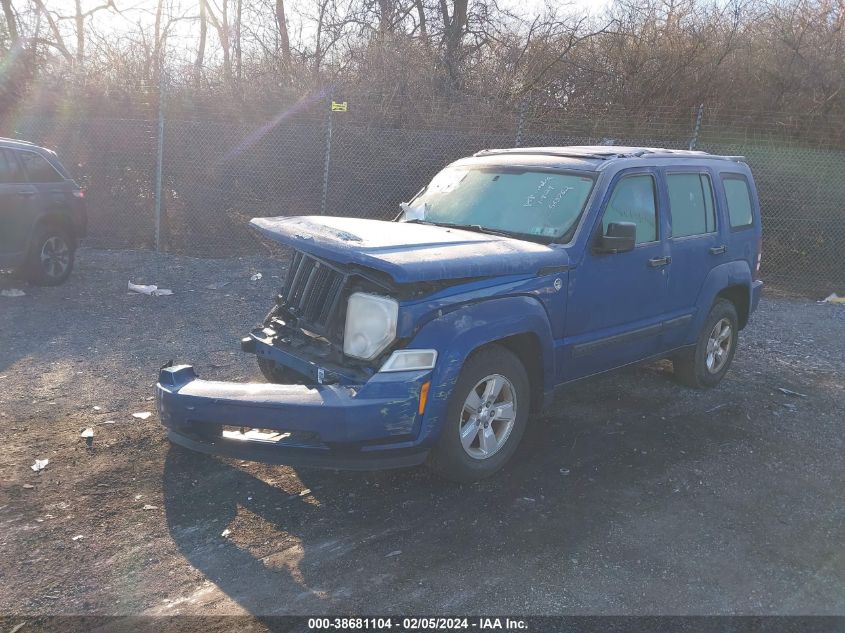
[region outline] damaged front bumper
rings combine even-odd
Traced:
[[[260,383],[238,383],[201,380],[189,364],[161,368],[156,391],[158,412],[171,440],[190,449],[212,454],[248,460],[302,466],[366,470],[412,466],[424,462],[429,449],[417,443],[422,416],[419,412],[420,389],[430,378],[430,371],[375,374],[363,385],[319,384],[313,386]]]

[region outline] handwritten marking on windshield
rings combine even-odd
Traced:
[[[549,179],[545,178],[540,184],[535,192],[527,196],[526,201],[522,207],[546,206],[546,202],[555,189],[553,185],[545,186]],[[569,191],[574,190],[573,186],[566,186],[561,188],[557,195],[548,204],[548,208],[551,209],[555,208]]]

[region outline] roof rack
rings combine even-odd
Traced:
[[[745,156],[727,156],[711,154],[703,151],[693,150],[679,150],[659,148],[616,148],[608,145],[606,150],[601,146],[572,146],[570,147],[553,147],[486,149],[477,152],[472,155],[477,157],[510,154],[525,154],[530,155],[603,160],[608,160],[626,158],[634,158],[646,156],[657,158],[685,158],[696,157],[729,160],[736,162],[745,162]]]
[[[0,137],[0,142],[12,142],[27,145],[35,145],[35,144],[29,141],[18,139],[6,137]]]
[[[574,148],[553,148],[519,148],[487,149],[481,150],[472,155],[477,157],[507,154],[526,154],[544,156],[550,156],[574,158],[588,158],[604,160],[623,157],[623,154],[619,152],[579,151]]]

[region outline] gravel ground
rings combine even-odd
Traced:
[[[25,297],[0,297],[0,414],[5,444],[0,460],[0,613],[24,615],[89,614],[521,613],[536,614],[845,614],[845,463],[842,458],[845,409],[845,307],[766,297],[744,333],[733,367],[719,389],[701,393],[676,386],[666,362],[628,369],[580,384],[559,396],[553,417],[534,420],[512,464],[494,480],[465,487],[442,482],[421,469],[375,473],[338,473],[220,460],[170,447],[157,421],[151,394],[158,367],[169,359],[193,362],[205,378],[258,380],[254,359],[238,351],[238,339],[266,312],[285,266],[271,259],[202,260],[141,252],[83,250],[70,282],[59,288],[24,287]],[[151,297],[126,293],[127,280],[173,288],[175,296]],[[96,431],[92,449],[79,434],[88,426]],[[50,459],[40,475],[30,469],[35,458]],[[0,276],[0,288],[15,286],[12,279]],[[131,415],[153,411],[145,421]]]

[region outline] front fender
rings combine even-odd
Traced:
[[[514,335],[530,333],[538,337],[542,358],[544,391],[550,390],[555,375],[552,332],[547,314],[541,303],[536,298],[525,296],[514,296],[490,300],[468,305],[430,321],[417,334],[409,344],[409,348],[438,349],[437,365],[433,373],[429,396],[418,439],[421,444],[428,444],[435,440],[439,432],[446,409],[446,404],[466,359],[473,351],[484,345]]]

